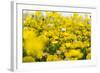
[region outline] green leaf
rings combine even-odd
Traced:
[[[86,48],[82,48],[84,49],[81,49],[81,51],[83,54],[83,55],[82,59],[86,59]]]
[[[53,55],[55,52],[56,54],[57,49],[59,49],[59,44],[53,44],[55,45],[50,45],[49,50],[48,52]]]

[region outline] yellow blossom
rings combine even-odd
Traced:
[[[43,55],[43,51],[38,51],[36,55],[37,58],[41,59]]]
[[[66,47],[68,47],[68,49],[71,45],[71,43],[66,43]]]
[[[23,39],[31,39],[35,37],[36,37],[36,33],[33,31],[34,30],[27,27],[24,27],[23,32]]]
[[[78,59],[82,58],[83,54],[79,51],[81,50],[69,50],[69,52],[65,52],[64,54],[67,59],[74,58],[78,58]]]
[[[59,41],[54,41],[56,40],[52,41],[52,44],[57,44],[58,42]]]
[[[86,59],[91,59],[91,54],[89,52],[86,57]]]
[[[66,48],[65,47],[61,47],[59,48],[61,52],[65,52],[66,50]]]
[[[26,56],[23,58],[23,62],[34,62],[36,60],[32,57],[30,56]]]
[[[59,57],[55,54],[54,56],[53,54],[53,59],[54,61],[58,61],[59,59]]]
[[[53,55],[48,55],[46,60],[49,61],[53,61]]]

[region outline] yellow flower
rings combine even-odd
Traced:
[[[70,55],[75,56],[79,56],[81,54],[79,50],[70,50]]]
[[[55,54],[53,55],[48,55],[47,57],[47,61],[58,61],[59,59],[59,57]]]
[[[30,26],[33,27],[39,27],[37,22],[35,21],[37,20],[32,19],[30,23]]]
[[[48,42],[49,38],[48,38],[44,35],[42,35],[37,38],[39,39],[45,44]]]
[[[59,39],[59,37],[57,36],[53,36],[53,39]]]
[[[36,33],[32,31],[34,30],[33,29],[28,27],[24,27],[23,30],[23,39],[27,40],[25,39],[31,39],[35,37],[36,37]]]
[[[66,36],[70,36],[70,34],[66,32],[62,33],[64,35],[62,36],[68,37]]]
[[[57,44],[59,42],[55,40],[51,42],[53,43],[51,44]]]
[[[43,55],[43,51],[38,51],[36,55],[37,58],[41,59]]]
[[[23,58],[23,62],[34,62],[36,60],[32,57],[30,56],[26,56]]]
[[[65,22],[66,22],[66,26],[71,26],[72,24],[72,19],[68,17],[66,17]]]
[[[71,47],[74,49],[77,48],[83,48],[84,46],[84,44],[80,41],[76,41],[76,43],[75,41]]]
[[[61,52],[65,52],[66,50],[66,48],[65,47],[61,47],[59,48]]]
[[[27,15],[29,16],[26,16],[26,18],[23,23],[23,25],[27,25],[28,27],[28,25],[33,26],[35,25],[36,27],[37,23],[36,20],[33,19],[31,15]]]
[[[30,16],[32,15],[30,15],[26,16],[26,20],[25,18],[26,21],[30,21],[32,17]]]
[[[59,19],[61,16],[62,15],[58,12],[53,12],[53,16],[54,18]]]
[[[91,36],[91,32],[87,31],[83,33],[85,36]]]
[[[64,54],[67,60],[68,59],[75,58],[75,59],[78,58],[79,59],[83,57],[83,54],[79,51],[81,50],[77,50],[76,49],[72,50],[69,50],[69,52],[65,52]]]
[[[57,54],[53,55],[53,61],[58,61],[59,59],[57,55],[55,55]]]
[[[26,50],[28,54],[32,54],[34,57],[39,51],[43,51],[45,45],[44,41],[39,38],[35,37],[33,38],[35,39],[25,40],[24,43],[24,47]]]
[[[77,34],[81,34],[81,31],[77,30],[74,32]]]
[[[91,44],[91,42],[87,41],[85,41],[84,44],[85,47],[89,47]]]
[[[89,52],[86,57],[86,59],[89,59],[87,60],[91,59],[91,54]]]
[[[46,60],[49,61],[53,61],[53,55],[48,55]]]
[[[66,47],[69,48],[71,47],[71,43],[66,43]]]
[[[80,23],[77,24],[82,27],[85,26],[81,21]]]

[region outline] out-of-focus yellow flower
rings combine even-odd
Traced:
[[[76,35],[72,34],[71,33],[69,37],[74,40],[76,39]]]
[[[41,41],[45,44],[48,42],[49,38],[48,38],[44,35],[42,35],[37,38],[42,40]]]
[[[80,34],[82,34],[81,31],[77,30],[74,32],[79,35]]]
[[[83,33],[85,36],[90,36],[91,34],[91,32],[87,31]]]
[[[75,42],[70,46],[74,49],[77,48],[83,48],[84,46],[84,45],[81,41],[77,41]]]
[[[53,55],[48,55],[46,60],[49,61],[53,61]]]
[[[32,57],[30,56],[26,56],[23,58],[23,62],[34,62],[36,60]]]
[[[32,17],[30,16],[32,15],[30,15],[26,16],[26,20],[25,18],[26,21],[30,21]]]
[[[82,27],[82,26],[86,26],[82,23],[78,23],[78,25]]]
[[[36,55],[37,58],[41,59],[43,55],[43,51],[38,51]]]
[[[37,37],[32,38],[34,39],[26,40],[24,42],[24,47],[26,50],[28,54],[32,54],[34,57],[39,51],[43,51],[45,45],[44,41]]]
[[[61,16],[62,15],[58,12],[53,12],[53,16],[54,18],[59,19]]]
[[[64,46],[59,48],[61,52],[65,52],[66,50],[66,48]]]
[[[59,42],[55,40],[51,42],[53,43],[51,44],[57,44]]]
[[[72,43],[66,43],[66,47],[70,48],[71,44]]]
[[[28,49],[41,50],[42,49],[44,45],[40,39],[36,38],[30,40],[26,40],[24,44],[26,44],[23,46],[27,49]]]
[[[51,31],[48,31],[47,34],[48,37],[53,36],[55,34]]]
[[[31,27],[35,27],[33,26],[38,27],[38,22],[37,24],[36,20],[32,19],[30,25]]]
[[[36,33],[34,32],[32,28],[26,27],[24,27],[23,32],[23,39],[27,40],[25,39],[31,39],[35,37],[36,37]]]
[[[59,37],[57,36],[52,36],[53,39],[59,39]]]
[[[75,58],[75,59],[78,58],[78,59],[82,58],[83,54],[79,51],[81,50],[77,50],[76,49],[72,50],[69,50],[69,52],[65,52],[64,54],[66,58],[66,59]]]
[[[84,41],[84,46],[86,47],[88,47],[92,44],[88,41]]]
[[[72,19],[68,17],[66,17],[65,22],[66,22],[66,26],[71,26],[72,24]]]
[[[24,20],[23,25],[28,26],[36,26],[37,24],[36,20],[32,19],[32,16],[31,15],[27,15],[25,21]]]
[[[53,55],[53,61],[58,61],[59,59],[57,55],[55,55],[57,54]]]
[[[91,59],[91,54],[89,52],[86,57],[86,59]]]
[[[70,34],[66,32],[62,33],[64,35],[62,36],[68,37],[66,36],[70,36]]]
[[[55,54],[53,55],[48,55],[47,57],[47,61],[58,61],[59,59],[59,57]]]

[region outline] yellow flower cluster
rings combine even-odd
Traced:
[[[91,19],[90,14],[82,13],[67,13],[63,12],[47,11],[32,11],[34,12],[27,11],[27,13],[23,13],[23,38],[22,36],[23,42],[23,62],[34,62],[51,61],[69,60],[87,60],[91,59]]]

